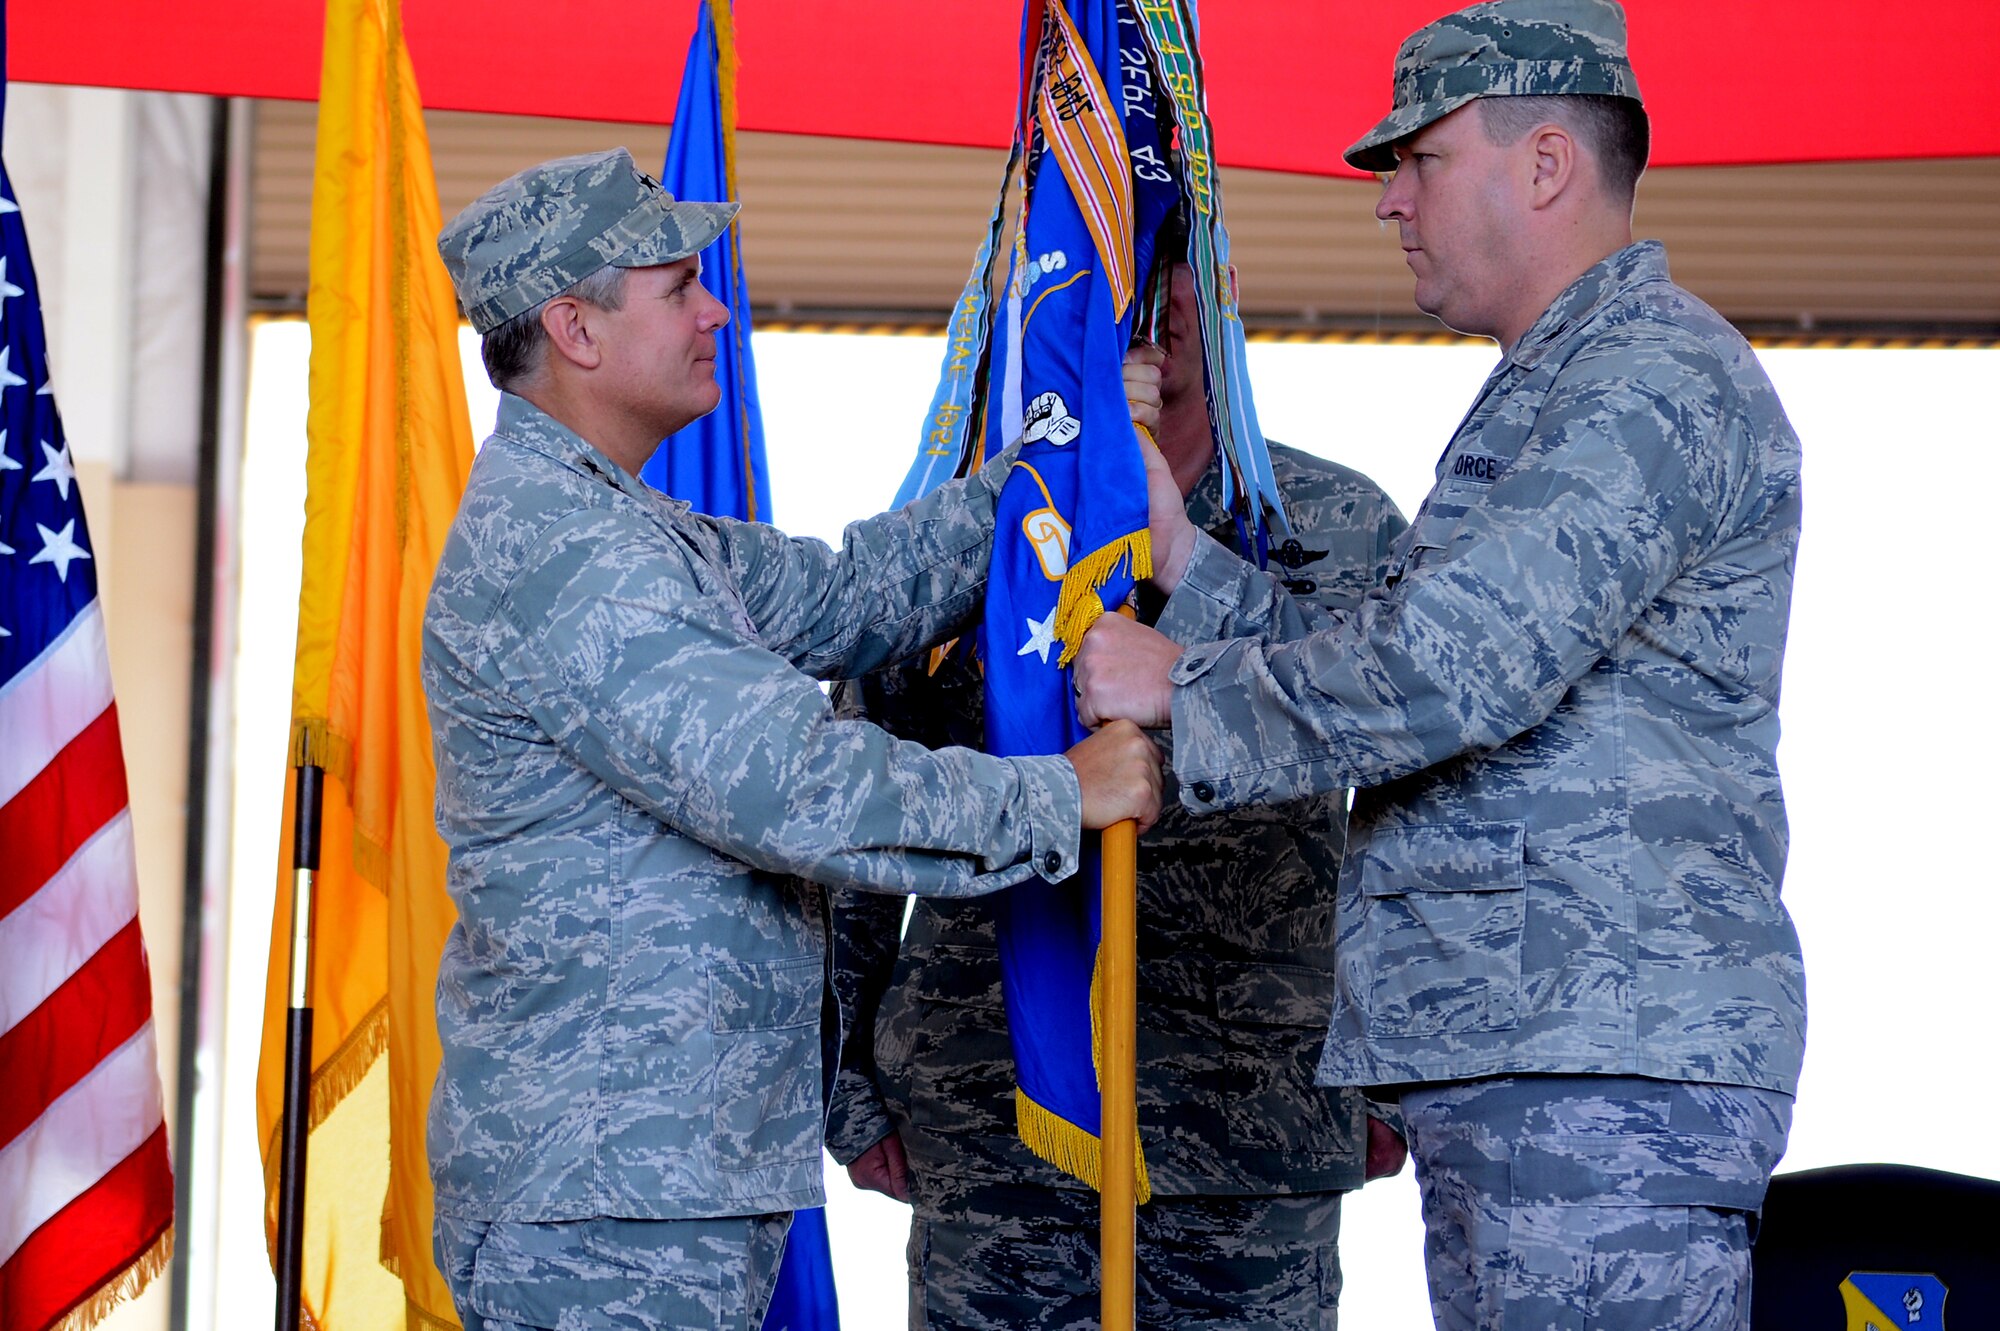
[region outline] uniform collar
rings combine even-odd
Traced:
[[[505,392],[501,393],[494,432],[547,457],[565,468],[591,477],[649,503],[665,503],[686,509],[686,501],[673,500],[625,472],[592,444],[524,398]]]
[[[1191,523],[1202,530],[1211,530],[1232,520],[1223,502],[1222,476],[1219,449],[1216,454],[1185,500],[1186,513]]]
[[[1633,286],[1646,281],[1669,279],[1665,247],[1657,240],[1645,240],[1627,246],[1591,267],[1554,300],[1505,357],[1507,364],[1531,370],[1548,351],[1564,342],[1573,331],[1594,319],[1599,312]]]

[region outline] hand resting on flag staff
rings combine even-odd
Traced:
[[[1158,749],[1135,724],[1115,721],[1098,729],[1065,753],[1076,771],[1082,796],[1082,827],[1098,831],[1128,819],[1136,820],[1141,832],[1151,827],[1159,816],[1162,788],[1161,757]]]
[[[1122,616],[1100,617],[1087,633],[1074,665],[1078,715],[1084,724],[1095,727],[1125,719],[1147,729],[1171,726],[1171,685],[1167,674],[1183,649],[1154,629]],[[1146,466],[1155,585],[1168,594],[1179,584],[1194,547],[1197,530],[1187,516],[1184,497],[1167,461],[1152,439],[1160,424],[1162,367],[1166,353],[1152,344],[1136,343],[1127,353],[1122,370],[1128,406],[1139,435]]]
[[[1172,687],[1168,673],[1182,653],[1182,646],[1153,628],[1121,616],[1102,616],[1087,633],[1074,665],[1078,716],[1088,726],[1102,726],[1124,720],[1148,729],[1164,729],[1172,724]]]

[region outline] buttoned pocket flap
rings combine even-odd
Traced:
[[[1304,966],[1217,963],[1214,968],[1216,1013],[1222,1020],[1241,1023],[1325,1029],[1329,1023],[1335,977],[1331,972]]]
[[[913,969],[910,982],[917,997],[926,1002],[996,1009],[1004,1007],[999,950],[941,944],[926,950]]]
[[[717,1033],[785,1029],[820,1023],[824,964],[818,956],[765,961],[712,961],[709,968],[711,1029]]]
[[[1405,1038],[1512,1029],[1518,1024],[1521,988],[1521,940],[1525,914],[1524,832],[1519,824],[1461,824],[1375,829],[1358,849],[1362,916],[1359,944],[1370,961],[1369,1031],[1376,1036]]]
[[[1360,892],[1366,897],[1384,897],[1416,892],[1465,892],[1518,890],[1523,887],[1525,828],[1517,823],[1412,826],[1376,829],[1364,845],[1351,851],[1360,857]]]

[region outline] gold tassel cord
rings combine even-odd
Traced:
[[[324,717],[306,717],[293,720],[290,762],[292,766],[316,766],[344,786],[351,786],[353,774],[353,755],[351,741],[345,736],[335,733],[329,720]]]
[[[353,749],[351,740],[332,731],[330,720],[323,718],[312,718],[294,721],[291,761],[293,766],[319,766],[329,779],[351,790],[353,782]],[[388,847],[362,833],[357,821],[350,851],[355,875],[384,895],[391,877]]]

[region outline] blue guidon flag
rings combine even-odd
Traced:
[[[1207,404],[1228,502],[1245,556],[1261,559],[1284,520],[1248,387],[1202,84],[1192,0],[1027,0],[1022,31],[1022,96],[1014,146],[982,245],[950,322],[941,376],[899,504],[969,471],[1016,438],[1024,448],[1000,500],[985,615],[976,647],[985,668],[987,747],[998,755],[1063,752],[1086,734],[1074,712],[1068,661],[1096,616],[1120,604],[1151,568],[1143,466],[1124,398],[1120,363],[1133,336],[1159,340],[1172,263],[1184,259],[1193,268],[1205,355]],[[1017,1123],[1026,1145],[1093,1187],[1102,1180],[1095,979],[1101,924],[1095,862],[1079,880],[1054,886],[1033,879],[998,896],[1004,993],[1017,1074]],[[1138,1199],[1149,1196],[1142,1149],[1138,1163]],[[1001,253],[1008,257],[1005,287],[992,280]],[[1159,245],[1167,225],[1186,245]],[[1021,210],[1008,227],[1008,202],[1018,196]]]
[[[717,408],[676,433],[641,468],[641,479],[707,514],[771,522],[770,488],[751,338],[751,312],[736,220],[728,228],[702,254],[702,282],[730,311],[730,321],[716,336],[715,377],[722,394]],[[729,0],[697,0],[698,20],[684,69],[660,183],[677,199],[724,202],[737,199],[734,130],[735,53]]]
[[[1075,714],[1067,664],[1096,615],[1118,606],[1151,570],[1143,463],[1124,396],[1121,366],[1133,325],[1138,271],[1151,269],[1153,237],[1177,200],[1167,170],[1135,175],[1135,153],[1164,164],[1155,99],[1125,96],[1123,37],[1135,42],[1144,69],[1142,29],[1121,19],[1116,0],[1047,0],[1040,24],[1026,29],[1033,67],[1023,223],[1017,228],[1008,290],[1009,328],[998,430],[1025,442],[998,504],[992,564],[981,632],[987,748],[1001,756],[1065,751],[1087,734]],[[1093,990],[1101,927],[1094,856],[1083,879],[1054,886],[1034,879],[1005,893],[997,904],[1005,997],[1017,1068],[1017,1118],[1022,1138],[1038,1155],[1094,1185],[1101,1179]],[[1149,1194],[1141,1158],[1138,1194]]]

